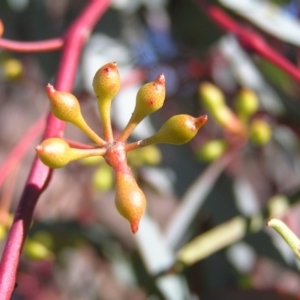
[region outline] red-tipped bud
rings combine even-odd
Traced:
[[[159,109],[163,106],[166,91],[165,90],[165,78],[163,74],[162,74],[157,77],[155,81],[146,84],[142,86],[138,92],[136,99],[136,105],[133,114],[133,119],[140,121],[146,117],[147,115],[151,114]]]
[[[110,62],[101,67],[96,73],[93,79],[93,88],[95,93],[97,97],[100,101],[108,100],[111,101],[113,97],[117,94],[120,88],[120,78],[119,73],[117,67],[117,63],[113,62]]]
[[[59,168],[64,166],[69,163],[70,159],[70,148],[69,144],[65,141],[59,138],[52,138],[45,140],[39,145],[36,148],[37,153],[40,159],[43,163],[51,168]]]
[[[115,177],[115,183],[116,193],[115,202],[118,212],[125,218],[129,221],[131,228],[132,233],[136,233],[138,230],[140,220],[145,210],[146,206],[146,199],[144,194],[142,190],[138,186],[134,178],[131,173],[116,172]]]
[[[99,69],[96,73],[93,80],[93,88],[98,100],[97,104],[98,104],[99,113],[102,121],[104,137],[105,141],[110,141],[114,140],[111,126],[110,111],[111,104],[112,100],[119,90],[120,88],[120,77],[118,71],[116,62],[110,62]]]
[[[80,105],[78,100],[73,94],[66,92],[56,91],[52,85],[48,84],[46,88],[46,92],[47,92],[50,103],[51,112],[59,119],[64,121],[69,122],[75,125],[79,128],[100,146],[104,145],[105,143],[87,124],[84,119],[81,113]]]
[[[120,141],[125,142],[132,132],[136,127],[145,117],[161,108],[164,102],[166,90],[165,92],[165,78],[163,74],[162,74],[157,77],[155,81],[146,84],[142,86],[138,92],[136,99],[136,105],[131,117],[127,125],[117,140]]]
[[[54,89],[54,88],[51,84],[47,84],[46,90],[50,103],[51,112],[59,119],[68,122],[74,123],[78,123],[78,121],[81,121],[82,117],[79,102],[77,98],[72,94],[67,92],[58,91]]]
[[[101,148],[89,149],[83,149],[71,148],[67,142],[62,139],[58,138],[50,138],[45,140],[39,145],[36,148],[37,153],[41,161],[46,165],[52,168],[59,168],[64,166],[71,161],[77,160],[85,157],[99,155],[99,156],[104,154],[106,150]]]
[[[181,114],[183,115],[176,115],[172,117],[164,123],[158,132],[151,137],[150,137],[143,141],[145,145],[160,143],[167,143],[180,145],[186,143],[192,139],[196,135],[198,131],[207,121],[207,117],[206,115],[195,118],[189,115]]]

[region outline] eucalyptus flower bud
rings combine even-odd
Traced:
[[[162,107],[164,102],[166,92],[165,89],[165,78],[163,74],[162,74],[157,77],[155,81],[147,83],[140,88],[137,94],[135,108],[129,121],[127,125],[123,131],[117,141],[126,141],[129,136],[139,123],[147,116],[153,113]]]
[[[207,121],[207,117],[206,115],[195,118],[189,115],[184,114],[180,115],[176,115],[172,117],[164,123],[157,133],[150,137],[146,139],[142,142],[145,146],[153,144],[162,143],[166,143],[180,145],[186,143],[192,139],[196,135],[198,131]]]
[[[51,168],[59,168],[64,166],[70,162],[84,157],[102,155],[105,153],[105,149],[83,149],[71,148],[67,142],[62,139],[58,138],[50,138],[45,140],[39,145],[35,148],[40,159],[43,163]]]
[[[130,222],[131,230],[135,234],[138,230],[139,223],[141,218],[144,213],[146,206],[146,199],[144,194],[142,190],[138,186],[134,178],[131,173],[116,172],[115,177],[115,182],[116,194],[115,201],[116,207],[119,213]]]

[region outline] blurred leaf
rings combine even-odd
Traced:
[[[268,61],[261,58],[257,62],[257,64],[260,69],[264,75],[271,83],[282,91],[287,95],[291,97],[296,98],[298,94],[299,90],[298,86],[294,79],[281,69]]]

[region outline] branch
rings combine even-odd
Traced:
[[[3,163],[0,167],[0,188],[1,188],[5,180],[8,176],[12,169],[18,164],[20,164],[20,162],[22,158],[26,153],[29,147],[32,147],[33,142],[36,140],[39,135],[43,132],[45,124],[45,115],[43,114],[28,130],[25,134],[19,141],[12,151],[8,155]]]
[[[51,39],[43,41],[31,42],[12,41],[10,40],[1,38],[0,41],[0,48],[10,51],[14,52],[29,53],[34,53],[50,51],[55,51],[60,49],[63,47],[64,39],[62,38]]]
[[[36,156],[16,212],[14,222],[9,233],[0,265],[0,294],[2,300],[9,300],[14,289],[16,281],[16,276],[19,259],[26,236],[31,222],[34,209],[39,197],[48,184],[51,178],[52,170],[42,164]],[[56,88],[60,90],[71,91],[73,84],[82,48],[89,35],[91,30],[95,24],[107,9],[110,2],[109,0],[91,0],[83,11],[75,21],[71,25],[64,37],[64,43],[56,81]],[[64,131],[65,123],[57,119],[51,114],[49,114],[43,139],[49,138],[55,136],[62,136]]]
[[[274,218],[275,219],[268,220],[266,225],[272,228],[282,237],[292,250],[297,257],[299,260],[300,258],[300,252],[299,254],[300,246],[300,241],[298,237],[295,234],[285,223],[278,219]]]
[[[235,34],[241,45],[245,50],[253,52],[257,54],[279,67],[300,83],[300,73],[299,69],[283,56],[268,45],[262,37],[257,33],[241,25],[237,22],[228,16],[222,9],[218,7],[213,5],[209,5],[203,0],[196,0],[197,3],[205,12],[211,19],[214,22],[223,30]]]

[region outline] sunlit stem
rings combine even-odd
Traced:
[[[98,106],[99,110],[99,114],[101,118],[102,122],[103,129],[103,133],[105,141],[110,142],[108,141],[113,141],[113,135],[111,123],[110,109],[111,107],[111,101],[106,100],[99,102],[102,103]]]
[[[140,120],[138,120],[132,115],[128,123],[120,135],[117,139],[117,141],[122,142],[126,142],[126,141],[131,134],[137,126],[139,124]]]
[[[106,149],[104,148],[85,149],[70,148],[70,152],[72,159],[72,161],[83,158],[87,157],[96,156],[102,156],[106,153]]]
[[[127,152],[137,149],[148,146],[152,144],[155,144],[153,143],[149,143],[147,140],[149,139],[142,139],[144,140],[140,140],[136,142],[135,142],[125,145],[125,151]]]
[[[90,145],[79,142],[72,140],[71,140],[64,138],[64,140],[68,143],[70,147],[74,148],[83,149],[92,149],[97,148],[93,145]]]
[[[272,228],[278,233],[279,233],[295,254],[299,260],[300,258],[300,241],[299,239],[294,233],[285,223],[278,219],[272,219],[267,222],[267,226],[271,227]]]
[[[71,122],[80,129],[98,145],[100,146],[104,146],[106,143],[103,139],[98,136],[87,124],[83,118],[80,118],[77,123],[77,121]]]

